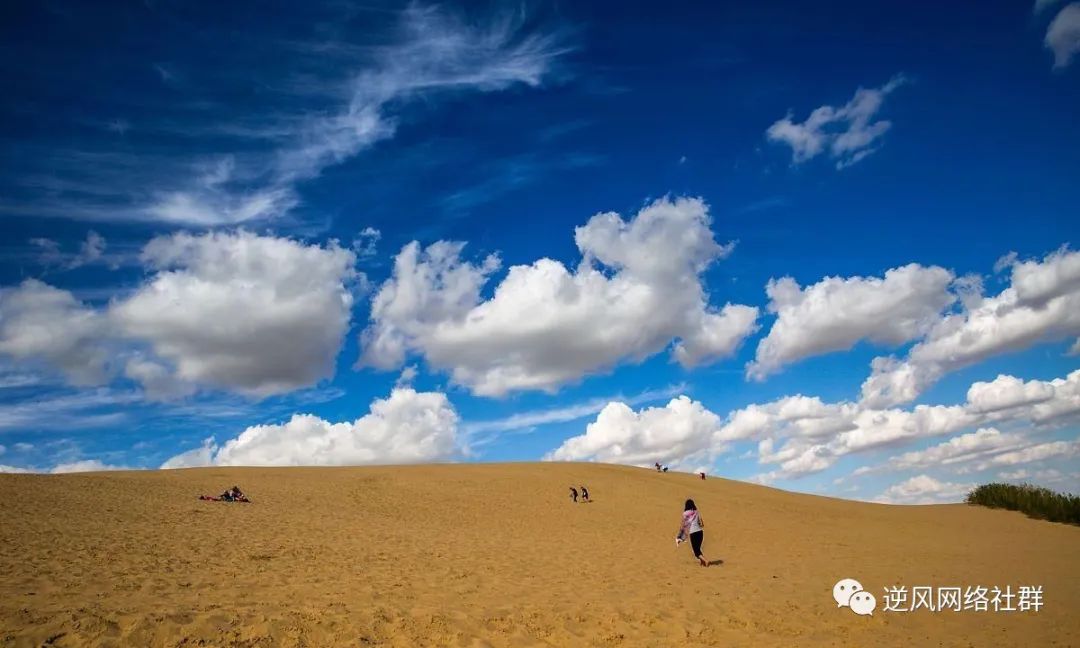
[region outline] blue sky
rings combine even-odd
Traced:
[[[3,8],[0,198],[0,467],[33,470],[241,463],[373,463],[563,459],[663,463],[803,491],[886,501],[951,501],[970,483],[1005,478],[1079,491],[1080,362],[1080,256],[1070,249],[1078,230],[1080,2],[1005,2],[923,9],[904,3],[711,3],[678,9],[640,3],[423,4],[334,2],[276,6],[151,1],[86,6],[56,1]]]

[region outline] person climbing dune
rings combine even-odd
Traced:
[[[704,523],[693,499],[687,499],[684,505],[684,511],[682,516],[681,525],[676,538],[676,546],[688,537],[695,556],[702,567],[710,565],[702,552],[703,533]]]

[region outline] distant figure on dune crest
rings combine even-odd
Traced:
[[[591,502],[590,498],[589,493],[586,487],[583,484],[580,488],[581,490],[582,502]]]
[[[665,466],[662,468],[662,472],[664,473],[668,472],[668,468],[669,467]]]
[[[676,540],[677,547],[688,535],[695,555],[701,566],[706,567],[709,563],[703,555],[701,549],[703,538],[703,521],[693,500],[688,498],[685,503],[680,528]]]
[[[661,464],[658,462],[657,461],[654,465],[657,472],[661,472]]]
[[[701,480],[705,480],[706,478],[706,474],[705,472],[701,472],[699,473]]]
[[[570,489],[570,496],[573,502],[577,503],[578,501],[578,492],[575,488],[571,486]]]

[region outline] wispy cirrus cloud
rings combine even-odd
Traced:
[[[481,421],[465,422],[460,430],[468,438],[473,439],[469,444],[474,447],[488,444],[504,433],[555,423],[567,422],[580,419],[598,413],[611,402],[618,401],[633,405],[674,397],[687,391],[687,385],[681,384],[662,389],[648,390],[629,398],[619,395],[594,398],[582,402],[564,406],[516,413],[504,418]]]
[[[533,154],[524,154],[481,165],[477,182],[447,194],[438,203],[448,216],[455,216],[466,213],[481,205],[492,202],[534,183],[542,176],[550,172],[575,170],[598,166],[604,163],[603,156],[583,152],[565,153],[543,157]]]
[[[138,220],[201,226],[232,224],[285,217],[302,203],[300,185],[395,134],[413,103],[436,101],[463,94],[497,92],[516,86],[537,87],[551,74],[558,58],[570,49],[560,34],[535,30],[521,11],[470,21],[439,8],[412,5],[400,12],[374,43],[353,44],[321,33],[282,49],[288,53],[287,63],[267,90],[280,100],[257,106],[232,106],[218,97],[199,103],[197,84],[177,86],[175,64],[153,66],[163,83],[195,95],[153,113],[145,122],[124,120],[130,129],[163,135],[152,149],[129,143],[116,146],[117,133],[89,148],[36,150],[38,163],[13,181],[16,188],[0,204],[1,213],[97,220]],[[74,164],[72,158],[99,157],[100,165]],[[218,150],[222,139],[233,144],[233,149]],[[329,77],[325,70],[347,70]],[[47,159],[60,157],[60,164],[49,164]]]
[[[33,260],[45,268],[47,272],[68,271],[92,265],[104,265],[112,269],[137,263],[138,259],[137,251],[128,245],[123,245],[111,251],[106,251],[109,246],[104,236],[91,229],[75,251],[65,251],[59,242],[51,238],[35,237],[27,241],[35,257]],[[24,250],[17,250],[11,258],[26,257]]]
[[[136,392],[96,389],[79,392],[50,394],[33,399],[0,405],[0,430],[23,429],[30,427],[38,429],[61,430],[100,428],[118,423],[126,419],[128,415],[115,409],[141,401],[141,395]]]

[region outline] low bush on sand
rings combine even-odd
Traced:
[[[1050,521],[1080,525],[1080,497],[1055,492],[1046,488],[1025,484],[992,483],[978,486],[967,495],[966,500],[968,504],[1020,511],[1031,517]]]

